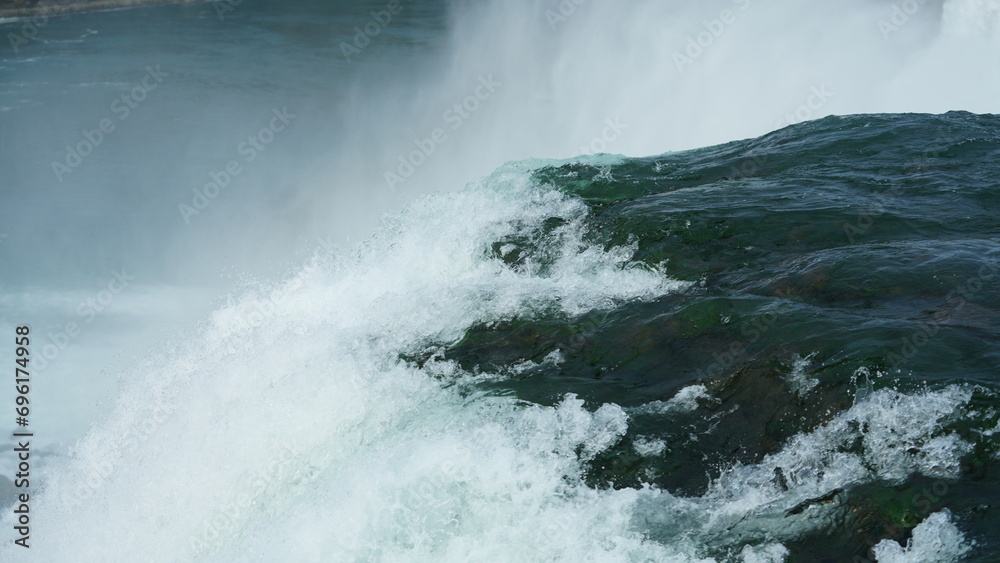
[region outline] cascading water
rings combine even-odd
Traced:
[[[38,40],[0,58],[0,125],[21,135],[0,140],[0,162],[17,186],[3,192],[4,260],[27,265],[5,277],[3,332],[31,318],[39,342],[58,351],[37,379],[40,471],[32,490],[32,549],[0,543],[0,559],[14,561],[741,561],[987,561],[996,548],[998,339],[996,185],[1000,127],[995,116],[964,113],[998,109],[997,2],[797,2],[536,2],[505,0],[403,6],[379,35],[348,61],[343,48],[385,3],[300,3],[281,7],[248,1],[219,19],[214,4],[53,17]],[[119,127],[78,167],[56,180],[50,163],[105,115]],[[123,121],[107,104],[134,85],[134,68],[158,64],[171,76]],[[242,168],[198,215],[177,211],[233,158]],[[289,124],[248,162],[240,142],[280,114]],[[121,267],[138,278],[107,304],[86,305]],[[88,235],[73,242],[48,233],[62,223]],[[82,336],[63,336],[67,319],[81,325]],[[110,359],[129,337],[129,357]]]

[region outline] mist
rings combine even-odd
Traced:
[[[94,68],[58,70],[63,86],[53,80],[59,64],[39,43],[21,47],[22,52],[43,60],[29,67],[16,55],[1,70],[21,80],[39,80],[47,97],[69,92],[74,102],[40,114],[30,110],[4,113],[5,129],[19,132],[3,139],[9,189],[4,193],[8,230],[29,234],[18,247],[35,258],[11,282],[44,280],[63,286],[102,279],[108,269],[128,265],[149,282],[227,288],[247,276],[280,279],[313,253],[343,248],[372,234],[381,218],[421,194],[457,190],[509,160],[568,157],[599,152],[642,157],[756,136],[798,122],[835,114],[894,112],[997,111],[1000,71],[986,63],[997,50],[995,1],[959,0],[895,3],[867,0],[841,2],[673,1],[598,2],[498,1],[402,4],[386,19],[388,3],[300,3],[279,7],[247,1],[220,15],[215,5],[174,7],[187,12],[192,23],[183,41],[148,19],[148,59],[170,74],[77,170],[54,176],[52,164],[66,160],[66,149],[105,118],[115,118],[108,105],[146,74],[110,49],[127,30],[108,29],[97,14],[78,15],[48,24],[49,49],[87,49],[58,34],[75,18],[91,18],[99,61]],[[12,211],[17,205],[33,207],[56,222],[69,222],[84,236],[67,241]],[[267,128],[274,111],[283,109],[296,117],[261,150],[248,149],[246,140]],[[203,195],[206,188],[234,160],[241,170],[214,199]],[[261,43],[252,57],[228,59],[249,37]],[[261,27],[261,17],[286,12],[286,25]],[[58,242],[71,250],[58,256],[46,251]]]
[[[392,211],[419,194],[457,190],[509,161],[531,158],[561,159],[598,152],[641,157],[757,136],[794,123],[839,114],[895,112],[996,111],[1000,82],[996,69],[983,66],[998,46],[988,19],[998,17],[988,3],[967,1],[925,2],[910,14],[892,3],[863,0],[844,2],[630,2],[627,7],[607,2],[532,2],[500,0],[452,3],[439,42],[411,60],[372,57],[337,110],[337,123],[345,132],[307,172],[290,171],[296,185],[294,204],[307,218],[308,241],[331,235],[336,242],[366,238],[382,213]]]
[[[36,347],[38,456],[53,463],[66,491],[86,480],[108,443],[137,454],[113,460],[120,490],[100,492],[122,522],[129,522],[136,497],[154,508],[164,498],[200,499],[182,474],[156,491],[146,485],[163,466],[202,467],[204,451],[263,471],[288,419],[300,428],[299,471],[320,475],[330,499],[344,491],[335,456],[343,456],[351,482],[364,483],[371,465],[383,473],[388,506],[426,427],[445,434],[457,418],[491,432],[496,420],[472,411],[431,373],[397,360],[416,343],[454,341],[470,327],[530,314],[538,301],[572,317],[603,303],[658,299],[687,287],[654,268],[632,268],[627,249],[591,248],[583,227],[586,203],[536,189],[504,163],[588,158],[595,153],[641,157],[737,141],[831,115],[965,111],[994,114],[1000,105],[1000,0],[687,1],[653,0],[313,1],[223,1],[51,16],[29,39],[0,46],[0,231],[2,331],[29,321]],[[552,251],[560,277],[521,275],[478,251],[529,226],[539,234],[550,216],[574,227],[537,244]],[[563,440],[563,425],[581,424],[587,441],[618,432],[627,415],[610,407],[597,417],[569,398],[554,412],[503,406],[546,439]],[[510,486],[520,487],[519,467],[530,466],[540,488],[558,487],[542,447],[528,466],[519,458],[521,429],[498,434],[498,463],[511,463]],[[354,447],[393,424],[412,429],[402,440],[383,434],[400,463],[353,459]],[[93,538],[90,526],[57,490],[46,502],[84,538]],[[127,432],[166,403],[174,414],[148,438]],[[239,473],[209,474],[204,492],[224,501]],[[603,530],[603,493],[580,488],[596,500],[586,511]],[[202,525],[185,515],[171,520],[177,539]],[[27,20],[3,20],[0,36],[23,35]],[[303,502],[319,521],[340,522],[311,500]],[[159,532],[159,521],[138,526],[149,537]]]
[[[73,341],[54,368],[58,374],[101,371],[192,325],[232,297],[292,276],[313,256],[343,254],[377,230],[383,219],[424,194],[454,192],[512,160],[570,158],[593,153],[645,156],[733,141],[827,115],[878,112],[998,111],[1000,72],[992,63],[998,50],[996,2],[973,0],[919,3],[723,0],[700,3],[652,0],[630,2],[493,0],[484,2],[299,2],[278,4],[249,0],[241,3],[207,3],[52,17],[33,40],[4,53],[0,75],[8,86],[0,103],[0,154],[5,178],[0,208],[6,261],[4,302],[10,315],[33,310],[53,345],[64,343],[64,325],[95,309],[86,303],[121,272],[132,279],[129,291],[99,313],[93,329]],[[55,434],[73,436],[102,409],[95,400],[73,401],[68,397],[101,393],[53,381],[51,392],[75,405]],[[77,161],[69,154],[93,142],[98,145]],[[116,386],[114,377],[100,377],[104,389]],[[186,22],[179,37],[172,18]],[[22,22],[1,24],[17,33]]]

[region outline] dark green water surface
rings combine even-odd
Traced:
[[[538,362],[558,349],[566,360],[554,368],[548,364],[488,386],[533,402],[553,404],[570,391],[595,404],[613,402],[628,408],[671,397],[686,385],[703,384],[711,395],[690,413],[633,413],[627,438],[591,463],[590,482],[597,487],[636,487],[649,482],[682,496],[700,496],[723,468],[756,462],[781,448],[793,436],[817,427],[873,390],[889,387],[908,392],[962,383],[975,389],[968,408],[947,427],[974,446],[963,458],[960,479],[941,481],[913,475],[903,483],[869,483],[843,491],[835,520],[789,546],[793,561],[841,561],[870,557],[869,548],[885,537],[905,543],[913,527],[933,512],[947,506],[977,546],[971,560],[993,561],[1000,542],[1000,461],[997,456],[997,380],[1000,355],[1000,117],[957,113],[941,115],[873,115],[832,117],[721,146],[601,165],[571,163],[542,167],[534,173],[539,182],[584,198],[591,208],[588,237],[608,246],[635,244],[636,258],[651,266],[664,263],[669,276],[696,283],[688,290],[647,303],[633,303],[571,319],[555,315],[476,328],[444,354],[469,370],[489,372],[526,359]],[[562,223],[553,218],[544,232],[495,244],[518,246],[503,256],[511,263],[546,262],[539,243]],[[662,438],[669,446],[664,456],[639,456],[632,447],[635,436]]]

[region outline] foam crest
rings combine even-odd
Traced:
[[[725,473],[714,483],[708,496],[738,504],[749,503],[762,505],[781,499],[781,510],[792,508],[797,502],[857,483],[875,480],[899,482],[914,473],[941,478],[957,478],[960,457],[970,450],[970,445],[955,434],[945,430],[947,424],[961,414],[961,407],[971,399],[972,391],[962,386],[951,386],[944,389],[907,395],[891,389],[878,390],[861,400],[850,409],[836,415],[831,421],[811,432],[795,436],[780,452],[767,456],[760,465],[736,468]],[[783,493],[774,483],[774,473],[780,467],[792,494]],[[763,491],[772,490],[770,495],[746,497],[748,491]]]
[[[48,488],[32,508],[51,517],[37,522],[34,533],[61,537],[31,555],[37,560],[319,560],[450,561],[491,560],[712,562],[711,554],[735,545],[744,561],[783,561],[788,550],[778,542],[819,526],[822,518],[786,518],[790,508],[821,515],[832,501],[829,492],[872,480],[899,481],[914,473],[952,478],[969,445],[946,429],[972,395],[960,385],[908,395],[892,390],[875,391],[812,432],[801,434],[757,465],[729,468],[702,497],[684,498],[650,486],[635,489],[593,488],[585,484],[586,462],[619,443],[628,430],[628,412],[615,404],[589,405],[571,394],[551,408],[479,392],[469,385],[442,385],[440,377],[471,384],[478,377],[435,355],[421,367],[400,360],[400,354],[437,348],[457,339],[472,325],[546,313],[567,315],[685,289],[655,268],[632,263],[630,247],[601,249],[586,243],[587,207],[577,199],[536,186],[522,168],[512,166],[452,197],[427,196],[388,221],[379,235],[345,255],[321,256],[286,282],[234,298],[216,312],[195,340],[166,349],[130,377],[113,414],[75,446],[72,457],[48,475]],[[692,412],[708,394],[702,385],[686,387],[652,412]],[[635,442],[642,455],[658,455],[670,445],[654,439]],[[774,484],[778,467],[786,476],[787,490]],[[497,250],[514,245],[517,259]]]
[[[966,543],[964,535],[951,520],[951,513],[946,509],[929,516],[920,524],[914,528],[912,535],[905,548],[893,540],[883,540],[872,549],[878,563],[948,563],[960,560],[972,548]]]
[[[654,401],[632,409],[632,412],[636,414],[658,414],[663,415],[673,413],[688,413],[692,412],[698,408],[698,399],[707,400],[712,398],[704,385],[698,384],[685,387],[679,390],[672,398],[667,401]]]
[[[349,530],[361,516],[359,535],[302,536],[294,525],[285,530],[305,560],[320,552],[335,559],[352,550],[348,537],[369,538],[357,550],[390,559],[406,553],[438,560],[462,560],[475,554],[481,533],[496,533],[495,549],[567,509],[586,524],[572,553],[598,549],[594,541],[621,541],[621,553],[663,553],[627,529],[632,493],[604,497],[579,485],[582,462],[617,442],[627,427],[624,411],[610,404],[590,411],[572,396],[556,408],[523,407],[511,399],[465,399],[454,389],[443,388],[430,374],[400,362],[398,354],[457,340],[469,326],[549,312],[570,315],[632,299],[649,299],[686,287],[653,268],[631,263],[631,248],[600,249],[585,242],[587,208],[581,201],[535,186],[525,171],[512,167],[454,196],[427,197],[388,221],[380,234],[347,255],[318,258],[283,284],[237,297],[214,313],[197,339],[164,351],[130,377],[113,414],[75,446],[72,456],[50,476],[46,494],[36,502],[38,512],[57,516],[37,524],[37,534],[58,533],[62,541],[48,550],[73,549],[72,560],[104,560],[116,556],[150,560],[240,558],[248,538],[263,542],[255,553],[286,550],[269,543],[275,529],[308,514],[310,523],[300,529]],[[460,472],[440,486],[466,522],[456,528],[432,514],[436,504],[380,521],[405,494],[456,455],[455,470],[473,472],[464,486]],[[517,239],[525,258],[514,264],[495,254],[494,242]],[[403,527],[402,517],[427,520],[424,526]],[[601,527],[612,531],[606,536],[592,534]],[[513,490],[515,499],[520,512],[510,511]],[[378,543],[387,551],[366,552]],[[133,533],[117,537],[126,525]]]
[[[651,511],[650,527],[673,530],[699,527],[706,538],[713,537],[722,544],[769,538],[779,540],[792,539],[807,531],[826,525],[832,510],[841,505],[846,490],[854,485],[877,481],[900,482],[913,473],[940,478],[957,478],[959,458],[972,449],[970,445],[946,429],[949,423],[961,415],[973,392],[966,387],[952,386],[936,391],[926,391],[907,395],[888,388],[876,391],[813,431],[796,435],[779,452],[766,456],[759,464],[733,467],[725,471],[712,483],[704,496],[674,507],[672,515]]]

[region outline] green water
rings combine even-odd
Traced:
[[[997,376],[1000,359],[1000,117],[953,113],[944,115],[886,115],[833,117],[780,130],[763,137],[700,150],[598,164],[570,163],[544,166],[534,173],[539,182],[584,198],[591,208],[587,238],[607,246],[633,245],[640,262],[695,285],[683,293],[568,319],[557,314],[478,327],[444,353],[469,371],[493,372],[526,359],[539,363],[487,388],[537,403],[554,404],[568,391],[596,404],[612,402],[627,408],[670,398],[686,385],[701,384],[709,391],[694,413],[634,414],[625,440],[591,462],[587,480],[595,487],[637,487],[648,482],[682,496],[700,496],[725,467],[757,463],[796,435],[821,425],[871,391],[888,387],[907,392],[957,383],[976,387],[967,413],[947,425],[974,446],[962,459],[960,479],[942,481],[913,476],[900,483],[869,483],[839,493],[834,518],[789,546],[792,561],[843,561],[868,556],[869,548],[885,537],[905,543],[913,527],[937,509],[948,507],[979,546],[972,560],[990,561],[998,540],[1000,496],[997,450]],[[553,218],[541,229],[494,244],[494,252],[516,267],[542,267],[550,260],[539,241],[557,237],[565,222]],[[635,452],[634,439],[661,438],[669,447],[663,456],[642,456]],[[558,349],[565,360],[556,366],[541,360]]]

